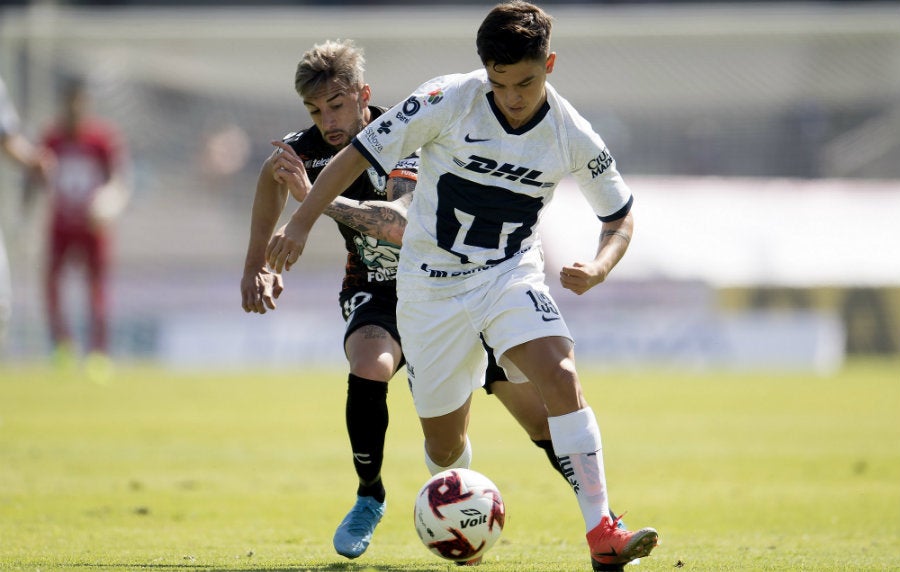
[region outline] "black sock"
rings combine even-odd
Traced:
[[[387,398],[388,384],[363,378],[350,374],[348,378],[348,388],[345,417],[353,455],[353,462],[359,481],[358,496],[372,496],[380,502],[384,502],[386,493],[382,483],[380,474],[383,461],[385,436],[388,425],[388,417]]]
[[[561,467],[553,448],[552,441],[548,439],[546,440],[533,440],[533,443],[544,451],[553,468],[568,482]]]

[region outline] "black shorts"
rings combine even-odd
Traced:
[[[341,295],[340,300],[342,314],[346,323],[344,342],[355,331],[361,327],[368,325],[375,325],[385,329],[399,344],[401,340],[397,326],[396,313],[396,297],[381,294],[359,291],[351,294]]]
[[[396,313],[396,297],[360,291],[352,294],[342,295],[340,300],[342,313],[346,323],[344,338],[345,344],[348,337],[359,328],[368,325],[375,325],[385,329],[397,342],[402,344],[397,326]],[[508,378],[505,372],[497,363],[493,350],[482,342],[488,355],[488,364],[485,374],[484,389],[489,395],[493,393],[491,386],[494,382],[508,382]],[[400,365],[405,365],[405,358],[403,358]]]
[[[504,370],[498,365],[492,349],[483,342],[483,344],[488,355],[488,365],[485,374],[485,382],[483,388],[489,395],[494,394],[490,386],[495,382],[508,382],[508,378]]]

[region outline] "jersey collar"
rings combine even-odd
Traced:
[[[513,128],[509,123],[495,102],[493,90],[486,93],[486,98],[495,117],[506,132],[512,135],[519,135],[525,133],[530,130],[535,126],[546,116],[550,109],[549,101],[545,101],[532,118],[525,124],[517,128]]]

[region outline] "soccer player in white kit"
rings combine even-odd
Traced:
[[[421,157],[417,189],[410,206],[398,271],[398,324],[404,346],[411,389],[425,438],[426,465],[433,474],[451,467],[468,467],[472,454],[467,432],[472,391],[481,386],[486,360],[481,338],[492,348],[512,381],[531,380],[540,391],[548,411],[553,447],[567,473],[584,517],[593,570],[620,570],[626,562],[649,555],[659,539],[655,529],[623,530],[609,514],[600,432],[593,412],[584,398],[576,370],[572,339],[545,282],[537,224],[559,181],[572,175],[603,225],[596,259],[562,267],[561,286],[580,294],[603,281],[627,249],[633,227],[631,191],[622,179],[605,144],[586,121],[546,82],[557,56],[549,50],[551,18],[538,7],[517,0],[495,6],[480,26],[475,44],[485,68],[468,73],[443,76],[427,82],[363,130],[348,147],[333,158],[282,232],[271,239],[266,258],[276,272],[292,267],[301,254],[313,223],[331,200],[370,165],[386,173],[397,161],[419,149]]]
[[[45,184],[54,163],[52,153],[31,143],[23,134],[18,114],[8,94],[2,78],[0,78],[0,151],[21,166],[28,170],[29,177],[35,177],[37,182]],[[12,296],[10,271],[3,238],[2,230],[0,230],[0,352],[3,348],[11,312]]]

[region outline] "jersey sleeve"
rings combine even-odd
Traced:
[[[600,136],[590,130],[582,132],[572,140],[580,141],[572,151],[573,163],[573,175],[579,187],[598,218],[604,223],[617,220],[627,215],[633,202],[632,192],[617,169],[616,162]]]
[[[446,126],[451,125],[454,111],[453,100],[457,98],[459,92],[457,76],[442,76],[422,84],[407,99],[393,107],[368,125],[353,139],[353,144],[382,175],[387,174],[400,159],[411,155],[422,146],[438,137]]]

